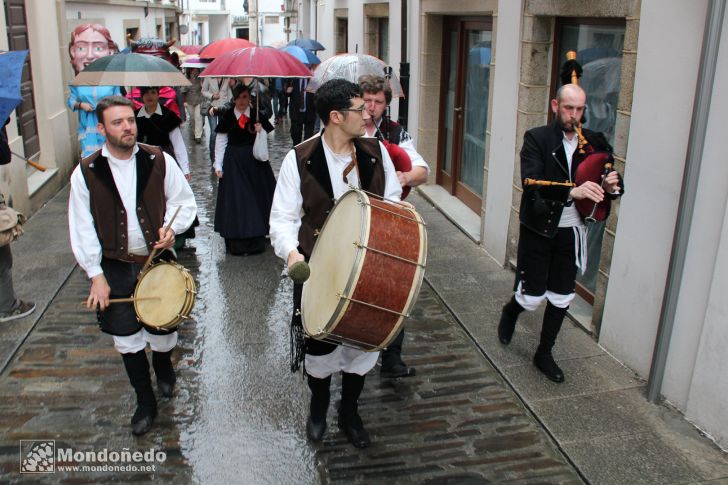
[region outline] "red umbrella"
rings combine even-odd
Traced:
[[[202,50],[203,46],[197,45],[186,45],[178,47],[186,54],[189,55],[195,55],[199,53]]]
[[[208,67],[203,70],[199,77],[243,77],[266,78],[272,77],[289,78],[312,78],[312,72],[299,60],[287,53],[271,47],[250,47],[229,52],[213,60]]]
[[[256,46],[256,44],[246,39],[234,38],[229,38],[212,42],[201,49],[199,53],[200,58],[206,58],[210,59],[219,57],[224,54],[234,50]]]
[[[206,68],[201,72],[200,77],[249,77],[266,78],[270,77],[293,78],[312,78],[312,72],[299,60],[287,53],[271,47],[250,47],[229,52],[217,58]]]

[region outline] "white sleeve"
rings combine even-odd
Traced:
[[[396,174],[396,171],[390,156],[384,145],[379,141],[380,148],[382,155],[382,161],[384,165],[385,179],[384,198],[391,201],[400,202],[401,198],[402,189]]]
[[[87,274],[90,278],[103,273],[101,266],[102,250],[95,227],[93,216],[90,207],[90,195],[88,187],[81,171],[80,163],[75,169],[71,177],[71,186],[69,200],[68,216],[71,248],[79,265]]]
[[[417,166],[426,168],[429,177],[430,169],[427,163],[423,158],[416,150],[414,146],[413,140],[411,137],[406,140],[401,142],[399,145],[409,155],[411,162],[413,168]]]
[[[227,133],[222,133],[218,132],[216,135],[215,146],[215,156],[214,169],[216,170],[223,171],[223,162],[224,156],[228,142],[228,137]]]
[[[197,212],[197,208],[193,192],[182,172],[173,158],[169,154],[164,153],[165,158],[166,170],[164,181],[164,187],[166,203],[166,208],[164,220],[164,228],[167,225],[179,206],[180,210],[176,218],[171,227],[175,234],[179,234],[187,230],[193,223]]]
[[[290,252],[298,247],[298,234],[302,218],[304,214],[302,209],[303,199],[300,189],[300,177],[298,170],[295,152],[291,150],[283,160],[276,186],[270,216],[270,238],[276,255],[286,262]]]
[[[176,159],[182,171],[185,175],[190,173],[189,162],[187,150],[179,128],[179,126],[169,133],[169,137],[172,144]]]

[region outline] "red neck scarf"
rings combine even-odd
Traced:
[[[241,129],[245,129],[246,125],[250,118],[243,113],[238,119],[238,125]]]

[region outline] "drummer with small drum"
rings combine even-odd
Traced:
[[[160,251],[163,259],[173,253],[165,251],[173,246],[176,234],[184,232],[192,223],[196,215],[196,204],[191,188],[174,159],[157,147],[137,143],[137,125],[131,101],[121,96],[110,96],[99,100],[96,110],[99,122],[98,129],[107,140],[101,149],[81,161],[72,174],[69,207],[69,222],[71,246],[78,263],[92,281],[86,307],[96,308],[101,331],[112,335],[115,349],[120,353],[130,382],[136,393],[137,407],[131,421],[133,435],[142,435],[150,430],[157,413],[157,401],[152,387],[148,361],[145,351],[148,342],[152,350],[152,363],[160,393],[165,397],[172,397],[176,380],[171,355],[177,341],[176,329],[160,329],[144,326],[139,322],[132,303],[110,303],[110,297],[130,297],[134,292],[138,276],[150,253]]]
[[[320,136],[315,136],[296,146],[283,160],[271,210],[270,235],[276,254],[291,266],[310,257],[317,236],[335,201],[352,186],[380,196],[394,202],[400,201],[401,189],[391,159],[382,144],[374,138],[362,138],[365,132],[365,121],[369,118],[359,85],[340,79],[334,79],[323,84],[316,93],[316,110],[325,128]],[[342,372],[342,397],[338,415],[338,424],[352,444],[359,449],[370,445],[370,437],[358,413],[358,400],[364,386],[365,376],[376,364],[380,352],[369,352],[352,347],[304,337],[300,312],[302,284],[294,284],[294,311],[291,330],[294,344],[291,367],[296,372],[302,360],[311,392],[310,413],[306,428],[308,439],[314,442],[320,441],[326,430],[326,418],[329,405],[331,375]]]

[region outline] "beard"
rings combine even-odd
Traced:
[[[118,149],[123,150],[128,150],[134,147],[136,143],[136,133],[130,131],[123,134],[119,136],[113,136],[107,133],[107,138],[106,140],[108,144]]]
[[[558,119],[558,124],[559,126],[562,130],[563,131],[567,133],[571,133],[575,131],[575,125],[578,123],[570,118],[569,119],[565,119],[559,116]]]

